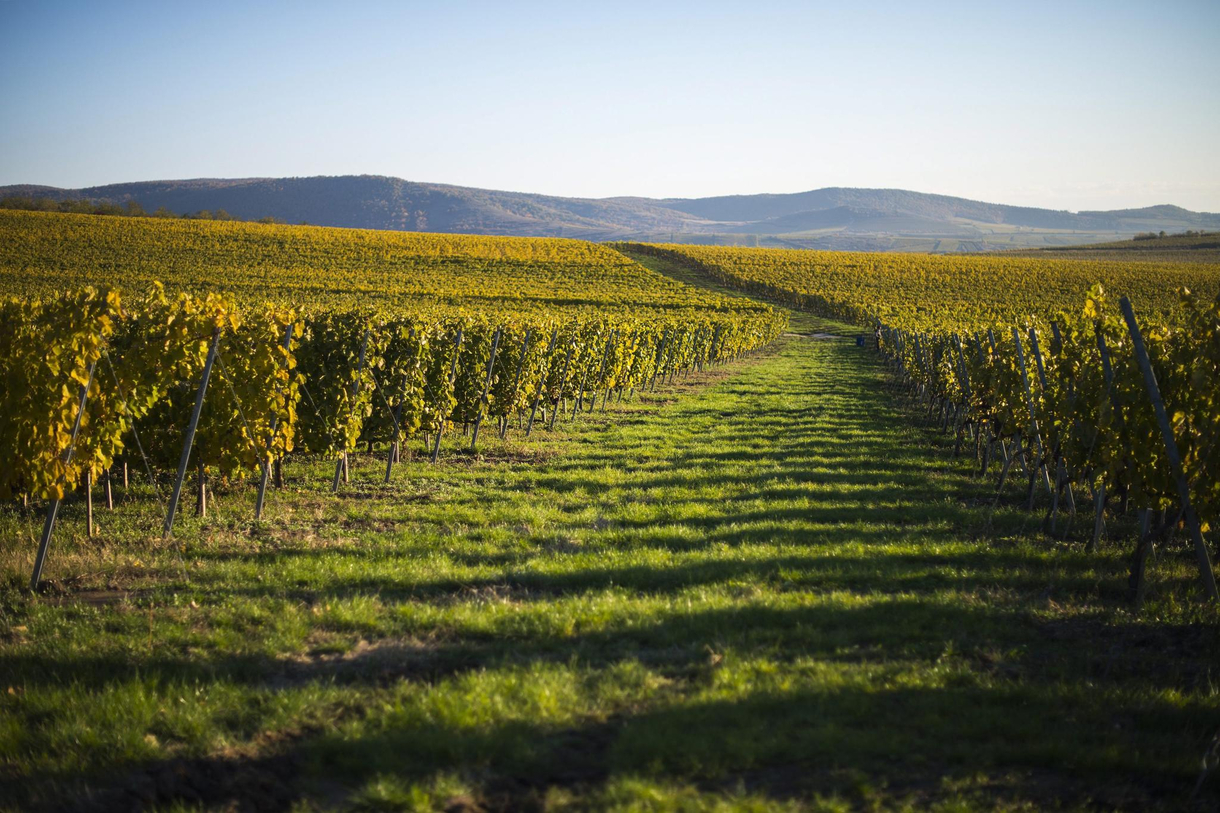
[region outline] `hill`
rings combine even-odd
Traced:
[[[375,229],[499,235],[572,237],[598,241],[620,239],[832,249],[952,252],[1073,245],[1119,239],[1141,232],[1220,229],[1220,216],[1167,205],[1125,210],[1072,212],[997,204],[896,189],[825,188],[801,193],[722,196],[696,199],[625,197],[597,199],[563,197],[414,182],[386,176],[343,176],[335,177],[210,179],[141,182],[75,189],[27,185],[0,187],[0,196],[17,195],[91,199],[123,203],[134,200],[150,211],[162,206],[176,212],[223,209],[241,219],[271,216],[286,222]]]

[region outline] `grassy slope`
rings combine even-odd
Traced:
[[[2,538],[26,540],[5,554],[0,639],[0,796],[17,808],[58,798],[85,776],[96,804],[152,798],[165,805],[238,799],[253,808],[442,805],[615,807],[808,806],[827,809],[1052,807],[1182,810],[1220,715],[1215,682],[1216,615],[1193,609],[1190,559],[1176,551],[1162,552],[1146,616],[1131,618],[1122,599],[1125,567],[1117,540],[1095,557],[1044,539],[1014,493],[993,513],[989,491],[950,458],[945,440],[891,400],[880,365],[852,343],[789,337],[767,355],[704,375],[713,385],[689,392],[681,381],[649,412],[628,404],[531,439],[488,440],[483,458],[406,463],[384,487],[379,462],[364,460],[341,498],[328,494],[329,465],[289,467],[289,492],[273,494],[267,523],[251,526],[249,491],[222,492],[208,521],[186,519],[181,559],[160,547],[151,495],[101,514],[101,539],[82,539],[80,505],[70,504],[49,571],[66,595],[30,601],[19,589],[35,529],[18,514],[0,513]],[[1219,798],[1214,777],[1194,807],[1211,810]]]
[[[741,292],[728,287],[688,266],[670,262],[649,254],[631,250],[627,244],[614,244],[620,252],[644,267],[690,286],[713,293],[742,298]],[[789,313],[789,331],[805,335],[830,335],[850,337],[860,334],[862,330],[856,326],[824,318],[809,312],[792,310],[778,300],[764,300],[756,295],[758,301],[765,301]]]

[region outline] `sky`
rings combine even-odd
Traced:
[[[951,2],[630,2],[226,3],[0,0],[0,184],[33,183],[75,188],[121,182],[183,178],[365,174],[556,195],[681,197],[799,191],[829,186],[888,187],[1076,211],[1173,203],[1195,210],[1220,211],[1220,2]]]

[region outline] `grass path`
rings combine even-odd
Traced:
[[[617,250],[641,265],[690,286],[730,296],[745,297],[742,291],[727,286],[690,266],[618,245]],[[854,336],[862,331],[858,327],[818,316],[805,311],[794,310],[777,300],[768,300],[753,296],[747,297],[765,301],[789,313],[790,330],[803,335],[823,335]]]
[[[1123,599],[1124,561],[1116,544],[1096,556],[1042,538],[1029,515],[1005,502],[993,513],[989,489],[951,459],[944,440],[889,395],[880,363],[850,342],[788,337],[763,355],[651,396],[531,439],[489,440],[483,457],[457,456],[440,466],[408,460],[383,487],[380,463],[364,459],[341,499],[328,494],[328,465],[291,465],[287,492],[273,494],[267,523],[251,525],[249,491],[221,492],[207,522],[186,518],[182,557],[159,546],[152,498],[122,502],[93,542],[65,531],[49,570],[61,594],[31,600],[20,591],[25,555],[8,546],[0,607],[0,807],[62,809],[63,800],[84,790],[82,807],[293,809],[905,809],[1216,809],[1220,776],[1188,803],[1203,752],[1220,723],[1217,620],[1180,599],[1190,583],[1190,559],[1164,553],[1146,617],[1130,617]],[[0,513],[0,532],[24,547],[25,519]],[[79,507],[68,505],[64,529],[80,528]]]

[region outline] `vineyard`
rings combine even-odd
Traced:
[[[670,311],[765,310],[739,299],[708,294],[648,271],[607,247],[578,240],[412,233],[229,222],[119,218],[0,210],[0,292],[24,297],[56,295],[66,289],[87,286],[142,292],[158,281],[172,293],[222,294],[241,304],[279,303],[332,309],[387,308],[392,313],[453,313],[455,308],[483,314],[600,314],[612,309],[643,318]]]
[[[1131,263],[1058,273],[976,259],[850,256],[801,285],[803,253],[370,232],[258,224],[0,212],[0,448],[9,449],[0,478],[0,810],[1006,810],[1214,811],[1217,801],[1216,605],[1205,602],[1216,523],[1218,306],[1208,267],[1157,267],[1160,285]],[[1012,271],[1059,278],[1064,288],[1020,295]],[[942,324],[936,302],[960,276],[980,291],[949,300]]]
[[[1220,3],[917,4],[259,3],[0,3],[0,706],[0,813],[1220,813],[1220,46]]]
[[[4,330],[0,340],[0,443],[13,451],[0,475],[0,500],[51,500],[34,575],[38,583],[60,499],[78,484],[104,482],[108,492],[116,460],[141,468],[152,482],[176,469],[164,527],[169,535],[189,463],[197,476],[197,513],[206,513],[207,480],[259,479],[258,515],[272,471],[279,472],[289,454],[321,456],[335,461],[334,490],[348,477],[348,456],[360,443],[384,448],[387,483],[404,444],[418,438],[437,460],[444,435],[460,425],[473,450],[485,420],[503,437],[514,420],[529,435],[537,418],[552,427],[562,411],[574,416],[690,370],[740,356],[772,341],[783,327],[784,315],[768,307],[689,290],[611,251],[575,241],[393,235],[258,225],[12,213],[3,220],[2,287],[10,292],[43,293],[72,280],[98,283],[69,293],[0,298]],[[118,257],[130,240],[146,265],[128,269]],[[234,252],[259,259],[253,268],[237,261]]]
[[[874,331],[876,343],[941,424],[956,436],[955,457],[970,443],[982,476],[997,462],[1000,492],[1015,468],[1027,478],[1028,508],[1044,497],[1048,532],[1066,534],[1060,511],[1077,509],[1076,493],[1087,494],[1095,519],[1089,550],[1100,540],[1107,512],[1137,511],[1141,521],[1129,581],[1135,602],[1142,601],[1145,565],[1154,546],[1182,527],[1191,538],[1205,596],[1220,601],[1205,533],[1220,526],[1220,265],[1081,262],[989,257],[968,259],[670,246],[631,246],[635,249],[692,265],[724,283],[827,315],[859,322]],[[1111,290],[1124,294],[1117,307]],[[1138,320],[1132,301],[1141,304]]]
[[[634,250],[657,253],[691,264],[729,287],[769,297],[797,307],[863,324],[877,320],[901,330],[931,332],[985,330],[1032,320],[1044,324],[1064,310],[1081,307],[1094,284],[1130,297],[1145,318],[1166,319],[1179,310],[1178,288],[1188,288],[1208,302],[1220,292],[1220,265],[1201,263],[1163,263],[1140,261],[1098,261],[1046,260],[1023,257],[904,255],[671,245],[631,245]]]

